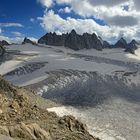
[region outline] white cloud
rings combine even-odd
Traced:
[[[23,36],[9,37],[1,35],[0,36],[0,41],[3,40],[5,40],[10,43],[19,43],[19,44],[23,42],[24,38]],[[26,37],[35,42],[37,42],[37,38],[31,37]]]
[[[42,18],[37,18],[42,21],[41,26],[48,32],[55,32],[59,34],[69,32],[73,29],[75,29],[79,34],[83,34],[85,32],[92,33],[96,33],[104,39],[111,41],[113,41],[112,39],[117,39],[121,37],[122,36],[126,38],[127,40],[131,40],[133,38],[137,38],[136,34],[137,34],[139,30],[140,33],[140,27],[138,30],[138,26],[131,26],[128,28],[127,26],[122,28],[118,26],[113,25],[111,26],[101,26],[98,24],[92,19],[76,19],[69,17],[66,19],[61,18],[59,15],[54,13],[55,12],[51,10],[47,12],[46,13]],[[117,40],[113,40],[115,41]]]
[[[52,6],[53,2],[53,0],[36,0],[39,2],[44,6],[48,7]]]
[[[140,0],[133,0],[134,2],[134,6],[135,6],[137,11],[140,11]]]
[[[59,10],[59,12],[68,13],[73,11],[76,14],[80,15],[83,19],[76,19],[69,17],[65,19],[61,18],[58,14],[56,14],[51,10],[47,11],[47,8],[44,13],[44,16],[39,18],[41,21],[41,25],[46,31],[51,32],[56,32],[60,34],[62,33],[72,31],[70,30],[74,28],[79,33],[87,32],[90,33],[97,32],[98,34],[99,35],[105,39],[109,40],[116,39],[120,38],[122,36],[129,40],[133,38],[137,38],[137,40],[140,36],[140,26],[139,28],[140,20],[140,9],[139,11],[140,0],[79,0],[51,0],[51,5],[53,9],[53,5],[57,4],[58,5],[62,5],[66,4],[68,6],[64,8]],[[94,21],[92,17],[93,17],[104,20],[107,24],[108,25],[102,26],[100,25]],[[124,6],[128,5],[128,10],[124,10]],[[48,0],[43,0],[46,1]],[[48,8],[49,6],[46,7]]]
[[[34,23],[35,21],[35,19],[34,18],[30,18],[30,22]]]
[[[22,24],[18,23],[0,23],[0,27],[24,27]]]
[[[59,12],[62,13],[71,13],[72,9],[68,7],[63,8],[59,9]]]
[[[26,37],[29,39],[34,42],[38,42],[38,39],[34,37]]]
[[[19,37],[23,36],[23,34],[19,32],[12,32],[12,33],[14,36]]]
[[[99,5],[110,7],[115,6],[121,4],[125,2],[128,2],[128,0],[89,0],[90,3],[94,6],[101,6]]]
[[[139,24],[139,22],[138,18],[131,16],[114,16],[114,17],[106,19],[109,24],[112,25],[123,27],[134,26]]]
[[[10,43],[21,43],[23,41],[24,37],[12,37],[12,38],[5,36],[0,35],[0,40],[5,40]]]

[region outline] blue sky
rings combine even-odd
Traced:
[[[33,22],[30,21],[31,18],[35,18],[43,15],[44,11],[44,8],[38,3],[34,0],[1,0],[0,3],[0,23],[19,23],[23,25],[25,27],[10,27],[2,28],[3,32],[2,34],[6,36],[11,37],[13,36],[12,32],[19,32],[25,35],[26,36],[30,36],[38,38],[39,37],[46,32],[43,30],[38,22],[39,21]]]
[[[140,4],[140,0],[81,0],[0,0],[0,39],[6,39],[10,41],[20,41],[26,36],[31,38],[37,38],[37,39],[43,35],[47,32],[55,32],[59,34],[69,32],[74,28],[79,34],[86,32],[92,33],[94,32],[106,40],[111,41],[115,40],[121,37],[123,37],[129,40],[133,38],[139,39],[140,31],[139,23],[140,19],[140,13],[138,5]]]

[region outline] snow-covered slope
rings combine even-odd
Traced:
[[[63,47],[56,46],[37,45],[26,44],[22,45],[12,45],[5,48],[13,58],[4,62],[0,66],[0,72],[7,80],[11,81],[15,85],[28,87],[36,90],[38,94],[44,97],[63,104],[63,106],[56,108],[52,108],[48,110],[52,111],[56,111],[60,115],[71,114],[80,119],[87,124],[90,131],[104,140],[129,140],[133,139],[138,140],[140,139],[139,129],[140,131],[140,117],[139,119],[140,111],[139,112],[140,104],[140,54],[138,49],[135,55],[125,53],[123,49],[105,49],[102,51],[97,51],[93,49],[87,50],[74,51]]]

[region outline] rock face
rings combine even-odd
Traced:
[[[7,41],[3,40],[1,41],[0,42],[0,46],[10,45],[9,44]]]
[[[58,117],[55,113],[49,112],[46,109],[44,105],[45,100],[41,100],[42,107],[38,104],[37,103],[41,98],[31,92],[24,90],[26,89],[18,88],[7,82],[1,77],[0,78],[0,111],[1,109],[0,118],[0,139],[15,140],[24,140],[22,139],[31,140],[60,140],[64,139],[71,140],[100,140],[97,138],[95,138],[89,134],[85,126],[80,122],[73,117],[71,116]]]
[[[90,49],[95,48],[93,49],[99,50],[101,51],[102,49],[109,48],[122,48],[126,49],[125,51],[129,52],[134,54],[134,52],[138,47],[139,43],[138,43],[134,40],[128,44],[124,38],[122,38],[113,45],[109,44],[107,41],[103,40],[102,39],[102,38],[98,36],[94,33],[93,34],[85,33],[82,35],[77,34],[75,30],[73,30],[68,34],[57,35],[56,33],[48,33],[42,37],[38,40],[38,43],[43,44],[55,46],[65,46],[67,48],[73,49],[73,50]]]
[[[35,45],[36,43],[25,37],[22,43],[22,44],[26,44],[27,43]]]
[[[100,40],[96,35],[97,34],[91,34],[93,35],[86,33],[82,34],[84,35],[79,35],[74,31],[76,30],[72,30],[70,34],[68,34],[68,36],[66,38],[65,43],[65,47],[72,48],[70,49],[76,50],[85,49],[83,48],[89,49],[93,48],[98,50],[102,50],[103,46]]]
[[[58,46],[64,46],[68,48],[70,48],[74,50],[78,50],[86,48],[87,49],[89,49],[94,48],[98,50],[102,50],[103,47],[104,49],[104,45],[101,41],[100,38],[95,35],[97,34],[91,34],[85,33],[82,35],[77,34],[75,30],[73,30],[68,34],[57,35],[56,33],[48,33],[44,36],[39,39],[38,42],[38,43],[42,44]]]
[[[127,46],[126,50],[125,51],[130,53],[135,54],[135,50],[139,49],[138,48],[139,45],[140,47],[140,43],[136,42],[138,41],[132,40]]]
[[[3,55],[5,51],[5,50],[1,45],[0,48],[0,57],[3,56]]]
[[[48,33],[42,37],[38,40],[38,43],[43,44],[49,45],[60,46],[64,46],[65,39],[67,35],[67,34],[58,35],[55,33]]]
[[[113,46],[116,48],[126,48],[127,47],[127,43],[125,39],[123,38],[122,38]]]

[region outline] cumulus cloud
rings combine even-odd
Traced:
[[[37,43],[38,41],[38,39],[34,37],[26,37],[32,41]]]
[[[53,10],[51,10],[47,12],[42,18],[37,18],[42,21],[41,24],[42,27],[48,32],[55,32],[58,34],[70,32],[73,28],[74,29],[80,34],[82,34],[86,32],[93,34],[91,33],[96,33],[100,36],[107,40],[112,41],[113,38],[117,39],[121,36],[122,36],[128,39],[128,40],[133,38],[137,32],[137,28],[132,26],[132,27],[129,28],[127,27],[120,28],[122,27],[110,26],[112,27],[105,25],[107,26],[101,26],[98,24],[92,19],[76,19],[69,17],[65,19],[61,18],[58,14],[55,14]]]
[[[19,44],[23,42],[24,38],[23,36],[9,37],[1,35],[0,36],[0,41],[3,40],[5,40],[10,43],[18,43]],[[37,42],[37,38],[33,37],[29,37],[31,36],[27,37],[28,38],[33,41],[36,42]]]
[[[61,18],[59,14],[55,14],[52,10],[46,10],[44,13],[43,17],[37,18],[41,20],[41,26],[48,32],[56,32],[60,34],[62,33],[72,31],[70,30],[74,28],[80,34],[84,32],[92,33],[95,32],[99,35],[108,40],[117,39],[123,36],[127,39],[138,38],[140,37],[139,35],[140,29],[139,30],[140,17],[140,13],[139,9],[140,1],[138,0],[79,0],[51,0],[50,4],[46,6],[45,1],[49,1],[48,0],[44,0],[44,6],[49,7],[53,9],[53,5],[57,4],[58,5],[68,5],[64,8],[62,8],[57,12],[69,13],[73,12],[77,15],[81,16],[81,19],[71,18],[73,17]],[[102,26],[95,22],[94,18],[92,17],[103,20],[108,25]],[[128,10],[123,10],[126,5]]]
[[[139,22],[139,21],[136,17],[128,16],[114,16],[114,17],[106,19],[109,24],[112,25],[123,27],[128,26],[134,26],[138,24]]]
[[[0,35],[0,40],[5,40],[10,43],[21,43],[22,42],[24,38],[22,37],[16,37],[12,38],[5,36]]]
[[[100,5],[110,7],[118,5],[129,1],[127,0],[89,0],[90,3],[94,6],[102,6]]]
[[[24,27],[22,24],[18,23],[0,23],[0,27]]]
[[[19,37],[23,36],[23,34],[19,32],[12,32],[12,33],[14,36]]]
[[[135,5],[137,11],[140,11],[140,0],[132,0],[134,1],[134,5]]]
[[[62,13],[71,13],[71,8],[67,7],[59,9],[59,12]]]
[[[36,0],[39,2],[44,6],[49,7],[53,4],[53,0]]]

